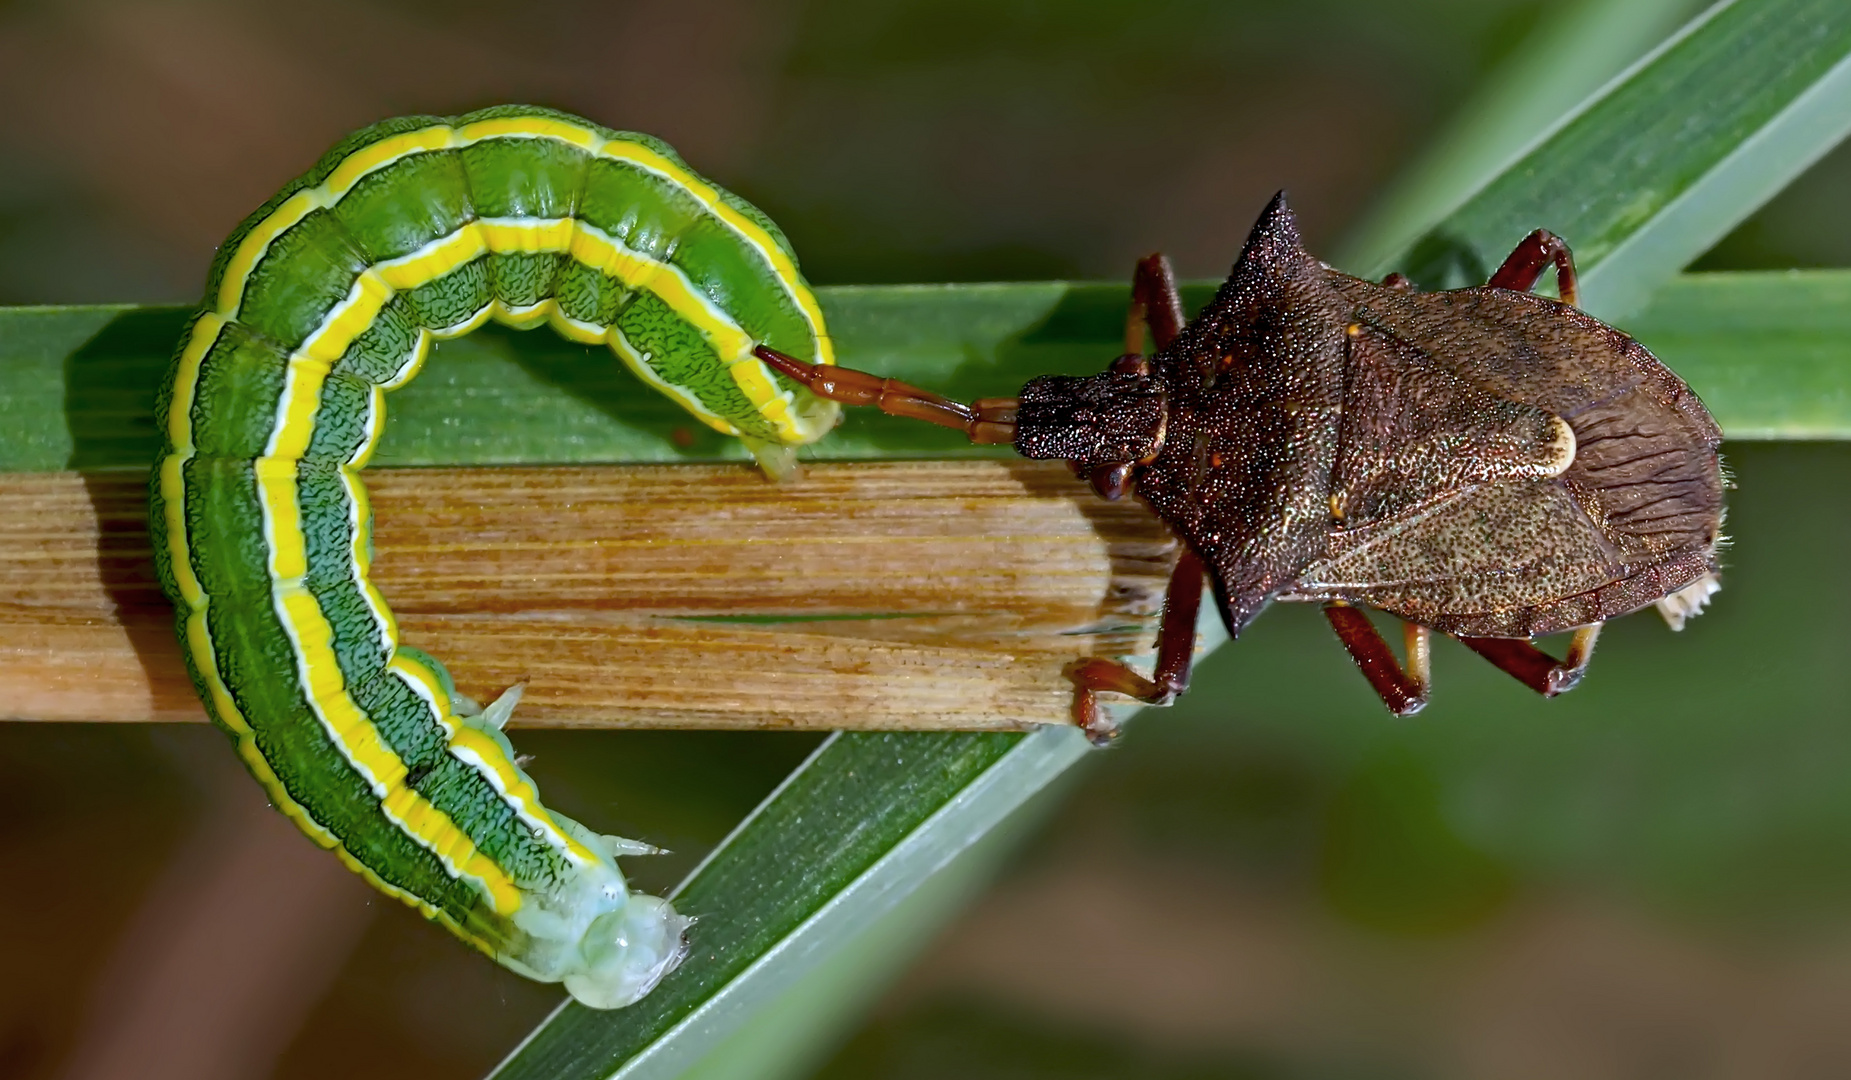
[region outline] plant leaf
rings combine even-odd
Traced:
[[[1577,256],[1585,305],[1600,318],[1620,319],[1638,310],[1657,288],[1851,132],[1851,7],[1838,0],[1726,0],[1706,11],[1532,147],[1519,161],[1481,188],[1397,262],[1422,287],[1442,288],[1481,283],[1530,229],[1548,228],[1569,242]]]
[[[379,466],[745,460],[730,441],[696,432],[691,447],[676,442],[688,421],[660,395],[644,393],[606,356],[547,334],[488,330],[441,345],[419,380],[390,397],[388,433],[374,462]],[[1842,271],[1799,271],[1688,275],[1676,280],[1626,326],[1694,385],[1731,437],[1836,438],[1851,430],[1851,410],[1834,380],[1851,354],[1851,339],[1841,331],[1848,289]],[[1034,374],[1091,372],[1119,347],[1128,290],[1120,285],[1037,283],[821,289],[834,335],[852,363],[967,398],[1011,393]],[[78,307],[0,309],[0,422],[9,435],[0,444],[0,471],[143,469],[154,456],[153,395],[185,313],[171,308]],[[871,410],[850,410],[841,429],[806,454],[828,459],[993,456],[1007,451],[969,446],[954,432],[885,417]],[[1206,302],[1212,284],[1184,288],[1192,307]]]
[[[1385,189],[1335,252],[1334,264],[1374,278],[1389,272],[1400,255],[1588,97],[1654,47],[1703,5],[1695,0],[1578,0],[1558,5],[1459,106],[1440,131]]]
[[[703,864],[675,896],[678,909],[701,919],[693,936],[696,953],[644,1000],[621,1011],[600,1013],[569,1002],[552,1015],[493,1075],[510,1079],[579,1076],[677,1076],[760,1007],[794,985],[835,947],[865,929],[1087,751],[1077,729],[1049,728],[1030,734],[842,734],[832,737]]]
[[[389,397],[387,431],[374,466],[747,460],[738,443],[698,424],[663,395],[647,392],[604,348],[577,345],[544,331],[522,333],[490,326],[461,339],[439,343],[418,379]],[[1124,287],[1053,282],[993,285],[848,287],[819,290],[840,352],[856,363],[965,397],[1014,393],[1029,377],[1054,371],[1090,372],[1123,338]],[[157,449],[153,399],[187,315],[182,308],[89,307],[0,309],[0,419],[9,435],[0,445],[0,471],[146,469]],[[1008,456],[1008,448],[973,448],[955,432],[889,418],[871,410],[850,410],[842,426],[805,455],[820,458]]]
[[[1731,439],[1851,439],[1851,270],[1767,272],[1720,272],[1679,275],[1659,291],[1626,327],[1698,391]]]

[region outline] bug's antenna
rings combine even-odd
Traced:
[[[968,405],[895,380],[843,367],[807,363],[760,344],[753,353],[778,372],[802,384],[821,397],[852,405],[873,405],[889,415],[920,420],[964,431],[974,444],[1010,444],[1015,441],[1018,400],[1014,398],[979,399]]]

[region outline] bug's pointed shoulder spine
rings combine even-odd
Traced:
[[[1286,247],[1303,250],[1302,238],[1295,215],[1290,206],[1286,189],[1280,189],[1273,195],[1252,228],[1242,257],[1263,246],[1274,247]]]

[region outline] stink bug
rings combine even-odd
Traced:
[[[1166,705],[1187,686],[1204,574],[1234,639],[1271,600],[1318,602],[1374,690],[1393,713],[1408,716],[1428,701],[1430,634],[1446,632],[1545,697],[1571,689],[1584,674],[1603,621],[1656,603],[1675,629],[1716,590],[1723,487],[1719,429],[1693,392],[1634,340],[1579,311],[1571,252],[1557,237],[1539,229],[1519,244],[1485,287],[1422,293],[1397,274],[1378,284],[1331,269],[1308,254],[1282,194],[1263,212],[1229,278],[1210,305],[1187,325],[1167,262],[1159,255],[1142,260],[1134,276],[1126,352],[1099,376],[1035,378],[1016,397],[967,404],[865,373],[804,363],[760,347],[759,357],[823,397],[964,429],[974,442],[1011,442],[1024,457],[1065,459],[1107,500],[1136,492],[1184,542],[1168,588],[1152,677],[1100,657],[1073,664],[1074,718],[1096,742],[1113,734],[1095,696],[1104,690]],[[1395,614],[1406,622],[1406,661],[1400,661],[1356,604]],[[1574,629],[1566,660],[1541,652],[1532,637]],[[1529,292],[1552,263],[1561,301]],[[1157,351],[1142,356],[1146,323]]]

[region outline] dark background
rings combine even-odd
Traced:
[[[1209,664],[1182,707],[1143,718],[1118,750],[1089,760],[994,886],[926,951],[821,1068],[828,1077],[1795,1077],[1851,1074],[1851,743],[1843,538],[1851,527],[1851,455],[1844,446],[1733,445],[1735,550],[1718,608],[1675,637],[1647,613],[1612,627],[1585,687],[1547,706],[1456,648],[1438,652],[1436,705],[1412,723],[1384,717],[1311,611],[1277,610]],[[346,132],[388,115],[527,100],[657,135],[781,222],[813,283],[1122,277],[1138,255],[1163,248],[1187,278],[1221,275],[1269,193],[1289,187],[1313,251],[1334,252],[1402,167],[1560,5],[1526,0],[1044,2],[916,0],[638,4],[13,2],[0,8],[0,303],[193,302],[214,246],[239,219]],[[548,1011],[557,995],[486,964],[400,906],[377,898],[273,815],[209,729],[9,724],[0,728],[1,1076],[478,1076]],[[520,733],[551,802],[576,817],[680,852],[639,869],[644,887],[669,886],[814,744],[802,735]],[[1703,259],[1704,268],[1851,265],[1851,155],[1840,149]]]

